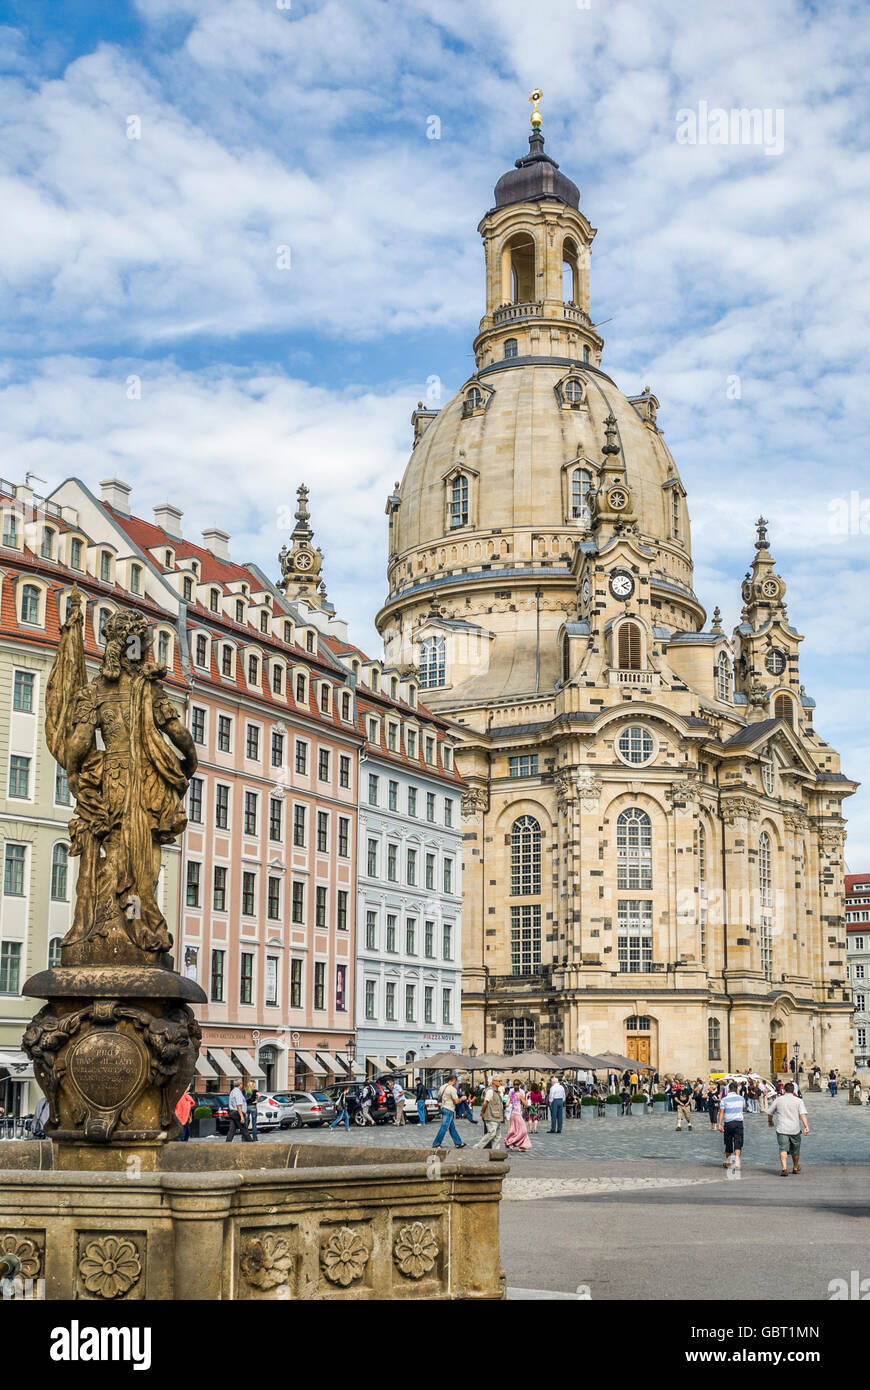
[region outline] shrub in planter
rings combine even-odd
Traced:
[[[620,1113],[621,1099],[618,1095],[608,1095],[606,1098],[606,1103],[607,1113],[612,1113],[617,1115]]]
[[[583,1096],[581,1102],[582,1107],[597,1107],[598,1102],[592,1096]]]
[[[204,1119],[211,1118],[213,1112],[210,1106],[204,1105],[198,1105],[193,1108],[192,1115],[192,1119]]]
[[[652,1095],[653,1102],[657,1102],[667,1103],[667,1095],[663,1092],[658,1092]]]

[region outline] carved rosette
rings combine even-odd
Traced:
[[[394,1244],[393,1254],[395,1263],[402,1275],[410,1279],[419,1280],[432,1271],[439,1253],[438,1247],[433,1229],[421,1222],[417,1222],[401,1228]]]
[[[34,1279],[40,1274],[44,1251],[40,1238],[32,1234],[10,1232],[0,1235],[0,1259],[9,1255],[14,1256],[20,1263],[19,1276],[24,1279]]]
[[[78,1271],[84,1287],[89,1293],[104,1299],[124,1298],[139,1280],[142,1273],[142,1261],[137,1244],[130,1237],[110,1235],[104,1235],[89,1241],[82,1247],[79,1258]]]
[[[293,1254],[289,1241],[281,1235],[269,1232],[248,1235],[243,1241],[240,1262],[240,1270],[246,1282],[254,1288],[265,1290],[286,1283],[293,1260]]]
[[[346,1287],[363,1277],[369,1258],[369,1250],[361,1236],[350,1228],[342,1227],[321,1244],[320,1260],[324,1275],[331,1283]]]

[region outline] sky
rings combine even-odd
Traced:
[[[411,410],[433,385],[445,402],[469,374],[471,344],[483,306],[483,255],[476,229],[498,177],[526,150],[530,90],[541,85],[547,149],[581,188],[581,206],[598,232],[592,252],[592,311],[605,336],[604,368],[628,395],[649,383],[661,403],[658,417],[689,494],[697,595],[730,626],[739,619],[739,583],[751,559],[755,517],[765,514],[793,625],[803,634],[801,677],[817,704],[815,727],[842,753],[845,772],[870,785],[870,737],[864,717],[870,665],[863,619],[870,578],[868,395],[870,164],[866,80],[870,32],[863,3],[625,0],[237,0],[58,0],[50,6],[0,3],[0,278],[0,475],[19,482],[30,469],[44,493],[72,474],[94,487],[107,475],[130,482],[136,514],[168,498],[183,508],[187,536],[215,524],[232,533],[232,556],[274,572],[299,482],[307,482],[331,600],[361,645],[376,649],[372,619],[386,593],[386,496],[408,460]],[[870,791],[848,801],[850,868],[870,870]],[[767,113],[766,139],[719,141],[716,112],[746,107]]]

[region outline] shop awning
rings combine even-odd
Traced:
[[[265,1073],[263,1069],[248,1051],[237,1047],[232,1047],[231,1050],[233,1055],[241,1066],[246,1075],[252,1079],[265,1079]]]
[[[386,1058],[386,1062],[388,1067],[394,1070],[398,1070],[402,1068],[402,1064],[398,1057],[388,1055]]]
[[[328,1052],[319,1051],[317,1054],[318,1059],[336,1076],[340,1076],[345,1075],[345,1066],[337,1060],[335,1056]]]
[[[307,1069],[314,1075],[324,1077],[327,1075],[326,1069],[317,1061],[313,1055],[307,1052],[297,1050],[296,1057],[302,1061]]]
[[[384,1070],[382,1062],[378,1056],[366,1055],[365,1060],[366,1064],[372,1068],[376,1072],[380,1072]]]
[[[33,1063],[25,1052],[19,1049],[1,1049],[0,1054],[0,1069],[6,1070],[11,1080],[25,1080],[34,1079]]]
[[[197,1075],[205,1079],[210,1080],[218,1078],[218,1073],[215,1069],[204,1056],[200,1055],[196,1058],[195,1069]]]
[[[240,1068],[232,1061],[227,1052],[222,1049],[215,1046],[209,1046],[208,1049],[211,1059],[215,1066],[219,1069],[220,1073],[229,1079],[233,1079],[239,1076]]]

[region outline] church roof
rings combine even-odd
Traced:
[[[556,199],[575,209],[579,207],[580,189],[567,176],[560,172],[558,163],[544,152],[544,138],[539,129],[534,129],[529,137],[529,154],[515,161],[515,167],[504,174],[495,185],[495,207],[499,208],[513,204],[541,199]]]

